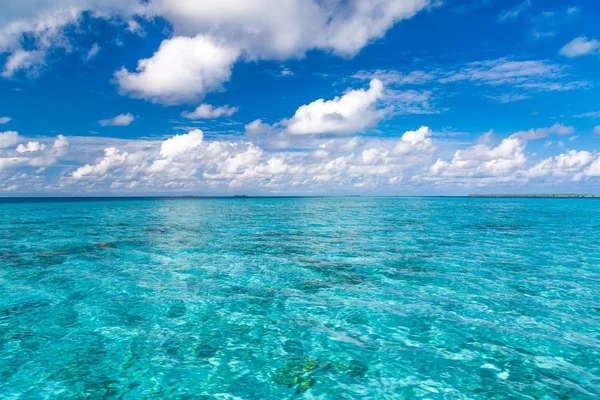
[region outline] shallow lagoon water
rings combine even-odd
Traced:
[[[0,205],[0,397],[10,399],[75,398],[264,399],[304,398],[443,399],[592,399],[600,397],[600,201],[586,199],[353,198],[248,198],[240,199],[186,199],[37,202],[3,201]]]

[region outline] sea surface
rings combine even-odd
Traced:
[[[0,200],[0,399],[415,399],[600,399],[600,199],[346,198],[273,198],[73,200]]]

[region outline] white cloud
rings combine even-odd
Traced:
[[[322,141],[314,150],[270,152],[248,141],[205,141],[203,133],[198,130],[175,136],[160,143],[141,141],[136,150],[129,151],[114,146],[108,147],[95,163],[88,163],[64,177],[61,185],[83,185],[84,190],[99,190],[106,188],[128,190],[132,188],[154,188],[160,190],[188,190],[192,188],[219,188],[226,191],[244,188],[254,191],[327,190],[347,190],[356,187],[372,187],[393,185],[402,181],[404,175],[430,158],[435,148],[430,137],[432,133],[427,127],[404,133],[400,138],[378,139],[338,137]]]
[[[567,44],[560,50],[560,54],[570,58],[578,57],[584,55],[597,53],[600,48],[600,41],[593,39],[589,40],[584,36],[573,39],[573,40]]]
[[[502,22],[509,20],[515,20],[525,11],[531,6],[531,0],[525,0],[514,7],[510,9],[502,11],[498,18],[499,21]]]
[[[436,180],[443,180],[463,184],[472,180],[484,182],[489,181],[509,181],[514,179],[513,173],[527,161],[524,152],[526,141],[513,135],[502,140],[500,144],[494,147],[486,143],[480,143],[455,152],[453,159],[449,162],[439,159],[435,163],[430,169],[431,176]]]
[[[125,114],[121,114],[116,116],[112,118],[100,120],[99,123],[100,125],[105,127],[108,126],[129,126],[135,119],[135,118],[131,113],[127,113]]]
[[[520,131],[514,134],[514,136],[525,140],[529,140],[545,138],[552,134],[555,134],[560,136],[573,134],[575,130],[573,126],[566,126],[560,123],[556,123],[548,128],[531,129],[527,131]]]
[[[100,161],[100,162],[94,165],[87,164],[77,169],[72,174],[73,179],[80,179],[104,174],[111,168],[121,165],[125,162],[128,154],[127,152],[123,152],[116,148],[110,147],[105,150],[105,156]]]
[[[589,112],[581,114],[575,115],[573,115],[573,117],[580,118],[600,118],[600,111],[595,111],[597,112]]]
[[[489,98],[497,101],[504,104],[505,104],[517,101],[525,100],[531,98],[531,96],[523,94],[515,93],[507,93],[498,96],[490,95],[484,97]]]
[[[385,110],[377,108],[377,104],[384,94],[384,88],[381,81],[374,79],[370,82],[368,90],[361,89],[348,91],[342,96],[327,101],[323,99],[316,100],[309,104],[299,107],[292,118],[282,122],[287,133],[294,135],[331,133],[336,134],[343,134],[359,132],[376,124],[385,114]]]
[[[564,76],[563,69],[561,66],[545,61],[529,60],[531,61],[516,61],[505,58],[498,59],[468,63],[468,66],[441,79],[440,82],[444,83],[448,83],[467,80],[477,83],[481,83],[489,85],[513,85],[523,87],[529,86],[547,81],[547,80]]]
[[[12,120],[10,117],[4,116],[5,117],[0,117],[0,125],[6,124]]]
[[[22,165],[27,162],[27,158],[21,157],[7,157],[5,158],[0,158],[0,171],[2,171],[11,167],[15,167],[21,165]]]
[[[353,78],[361,80],[368,80],[377,79],[381,81],[386,85],[396,84],[399,85],[421,85],[433,81],[436,77],[439,71],[433,71],[429,72],[425,71],[412,71],[407,74],[393,70],[376,70],[372,72],[360,71],[352,76]]]
[[[44,53],[37,51],[16,50],[7,59],[2,75],[4,77],[12,77],[16,71],[23,70],[27,71],[31,75],[37,75],[37,70],[36,68],[44,62]]]
[[[45,147],[45,145],[38,142],[29,141],[26,145],[20,144],[19,145],[16,149],[17,152],[22,153],[31,152],[35,152],[43,150]]]
[[[84,10],[93,18],[104,18],[121,21],[128,31],[139,32],[140,26],[136,19],[162,17],[170,23],[175,36],[164,41],[152,57],[140,60],[134,72],[124,67],[113,74],[121,93],[163,104],[175,104],[197,102],[208,92],[218,90],[230,79],[232,65],[239,60],[251,61],[260,59],[279,60],[302,57],[309,50],[318,49],[346,57],[354,55],[373,40],[380,38],[398,21],[411,18],[423,9],[436,6],[439,2],[428,0],[327,0],[291,0],[283,2],[279,0],[224,0],[220,2],[160,0],[141,2],[137,0],[63,0],[56,2],[41,0],[30,0],[26,4],[10,3],[0,20],[0,50],[10,53],[2,75],[9,78],[21,69],[35,76],[53,48],[60,48],[70,52],[72,36],[79,26]],[[24,35],[32,36],[33,44],[24,49],[22,39]],[[95,44],[84,58],[89,59],[98,53],[99,46]],[[283,75],[290,75],[291,70],[283,69]]]
[[[160,157],[167,159],[172,159],[188,151],[196,148],[201,145],[204,137],[203,132],[197,129],[186,133],[188,134],[177,135],[163,142],[161,146]]]
[[[12,146],[18,143],[20,139],[19,134],[15,131],[7,131],[5,132],[0,132],[0,149],[7,148]]]
[[[526,171],[527,178],[537,178],[550,176],[555,178],[571,180],[580,180],[585,167],[591,164],[598,156],[587,151],[580,151],[570,150],[563,154],[548,158],[540,162]]]
[[[22,70],[31,75],[35,75],[40,67],[45,64],[47,56],[51,50],[59,48],[67,52],[71,51],[72,47],[70,37],[66,32],[69,27],[78,27],[84,10],[91,11],[88,15],[94,18],[110,18],[114,16],[124,17],[135,12],[142,12],[143,6],[136,0],[64,0],[50,1],[44,0],[14,1],[10,0],[3,2],[0,17],[0,52],[10,53],[3,71],[3,77],[12,77],[17,71]],[[76,34],[77,29],[72,29],[70,35]],[[26,47],[24,37],[28,38]]]
[[[179,36],[171,39],[164,40],[152,57],[138,61],[137,72],[131,73],[124,68],[115,73],[115,78],[122,93],[129,94],[133,97],[146,99],[156,103],[175,104],[196,101],[202,98],[206,92],[217,90],[221,88],[223,83],[229,80],[232,66],[239,56],[239,50],[225,44],[219,44],[212,37],[199,35],[193,38]]]
[[[89,61],[93,58],[99,53],[100,49],[99,45],[96,43],[94,43],[84,58],[85,61]]]
[[[52,147],[55,149],[58,149],[66,147],[70,144],[69,143],[68,139],[64,136],[59,134],[54,142]]]
[[[299,193],[398,193],[425,193],[441,189],[454,192],[484,186],[522,187],[527,184],[532,190],[550,185],[591,180],[600,175],[600,163],[598,152],[570,150],[539,161],[534,154],[526,154],[527,140],[515,134],[495,142],[491,132],[482,136],[479,140],[461,149],[456,149],[459,143],[447,138],[436,140],[430,128],[422,127],[395,137],[335,136],[331,137],[309,136],[301,149],[270,150],[241,138],[234,140],[205,140],[203,132],[196,130],[162,140],[130,140],[94,137],[61,137],[36,139],[41,150],[24,152],[18,157],[14,149],[0,150],[0,191],[16,185],[18,191],[58,190],[62,192],[141,193],[152,191],[158,193]],[[46,166],[57,164],[52,173],[40,174]]]
[[[374,39],[380,38],[397,22],[411,17],[431,4],[430,0],[372,0],[368,1],[358,0],[342,1],[292,0],[283,2],[279,0],[257,0],[250,2],[243,0],[222,0],[218,2],[193,1],[155,0],[149,4],[149,11],[162,16],[172,23],[177,33],[188,36],[209,33],[230,43],[237,43],[250,58],[284,59],[303,55],[307,50],[314,49],[329,50],[344,56],[353,55]]]
[[[184,118],[193,119],[206,119],[219,118],[225,116],[230,116],[238,111],[238,107],[221,106],[216,108],[209,104],[204,103],[198,106],[194,111],[190,112],[184,112],[181,114]]]

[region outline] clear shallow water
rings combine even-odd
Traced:
[[[229,199],[0,203],[0,397],[9,399],[74,398],[272,399],[295,398],[404,398],[459,399],[464,398],[591,399],[600,397],[600,201],[575,199],[318,198],[314,199]]]

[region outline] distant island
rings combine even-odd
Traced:
[[[484,198],[596,198],[600,197],[600,195],[596,194],[471,194],[467,197]]]

